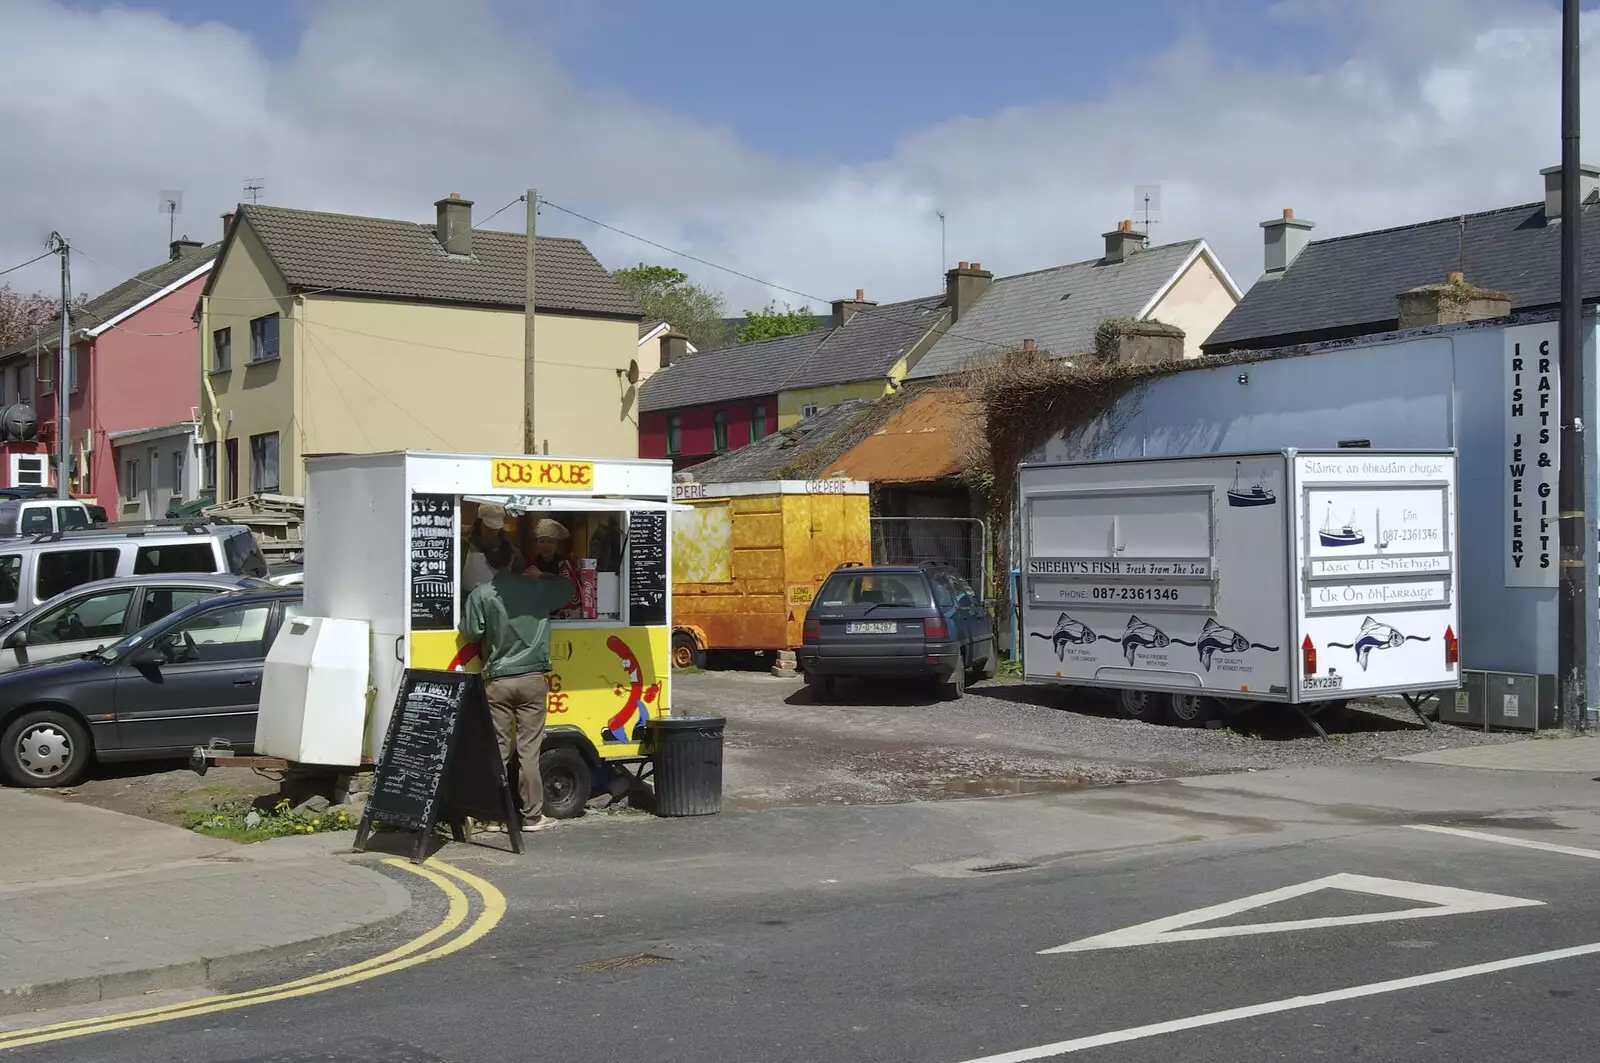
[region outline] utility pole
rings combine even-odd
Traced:
[[[60,257],[60,346],[58,351],[56,375],[57,425],[57,497],[63,499],[70,498],[70,477],[72,448],[69,411],[70,337],[69,306],[70,275],[69,270],[69,245],[59,233],[52,233],[52,240]]]
[[[1580,244],[1583,224],[1579,167],[1579,42],[1580,0],[1563,0],[1561,211],[1560,394],[1562,423],[1558,495],[1561,558],[1558,633],[1558,669],[1561,695],[1560,712],[1562,725],[1572,731],[1584,726],[1588,711],[1587,582],[1586,558],[1589,548],[1584,492],[1584,448],[1582,412],[1585,408]]]
[[[525,195],[526,209],[525,291],[524,386],[523,452],[534,455],[539,452],[535,423],[536,375],[535,323],[536,271],[536,238],[537,194],[535,188],[528,188]]]

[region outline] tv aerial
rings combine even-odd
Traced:
[[[1161,186],[1157,184],[1136,184],[1134,188],[1134,214],[1141,216],[1146,245],[1149,245],[1152,226],[1160,221],[1161,207]]]
[[[175,218],[182,211],[183,197],[183,190],[169,189],[163,189],[160,193],[159,211],[169,219],[169,243],[175,239]]]
[[[252,205],[258,203],[261,195],[264,190],[264,177],[246,177],[243,189],[245,195],[249,196]]]

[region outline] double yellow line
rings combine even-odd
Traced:
[[[0,1050],[123,1030],[301,997],[344,987],[412,967],[457,952],[487,935],[504,918],[506,899],[491,883],[442,861],[430,860],[422,867],[392,857],[383,862],[425,878],[443,893],[449,905],[443,919],[433,928],[387,953],[347,966],[256,990],[203,997],[187,1002],[0,1033]],[[471,888],[479,898],[478,915],[461,931],[473,907],[458,882]]]

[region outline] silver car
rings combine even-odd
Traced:
[[[118,577],[81,584],[0,625],[0,674],[40,662],[77,656],[111,644],[185,606],[219,593],[271,587],[264,579],[228,574],[178,573]]]

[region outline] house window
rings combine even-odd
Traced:
[[[185,453],[184,449],[181,445],[172,452],[172,471],[171,490],[173,494],[182,497],[186,495],[184,483]]]
[[[214,492],[217,482],[217,444],[213,442],[205,442],[202,448],[202,489],[209,492]]]
[[[223,501],[230,501],[239,497],[239,458],[238,437],[232,437],[225,440],[226,480]]]
[[[726,411],[717,410],[713,418],[713,449],[719,453],[728,449],[728,419]]]
[[[122,497],[124,501],[132,502],[138,500],[139,492],[139,461],[135,459],[125,460],[122,489]]]
[[[46,458],[42,455],[31,455],[15,454],[11,456],[10,482],[12,486],[44,486],[46,482]]]
[[[666,436],[666,454],[671,455],[681,454],[681,418],[677,415],[669,415],[667,419]]]
[[[750,426],[750,440],[753,444],[766,436],[766,407],[762,405],[757,405],[752,408]]]
[[[251,468],[251,479],[252,491],[256,493],[276,493],[279,489],[279,436],[277,432],[250,436]]]
[[[801,419],[813,416],[819,412],[819,405],[814,403],[801,405]]]
[[[213,330],[212,372],[221,372],[229,370],[231,366],[231,326]]]
[[[251,336],[251,351],[250,362],[255,363],[277,359],[279,355],[279,315],[275,314],[254,319],[250,322]]]
[[[82,352],[80,348],[75,347],[70,351],[69,362],[69,387],[71,392],[75,393],[79,391],[80,383],[80,365]]]
[[[38,373],[39,389],[42,394],[51,394],[54,390],[54,367],[56,359],[47,352],[41,360]]]
[[[34,400],[34,384],[33,369],[30,364],[25,364],[14,369],[14,378],[16,401],[31,404]]]

